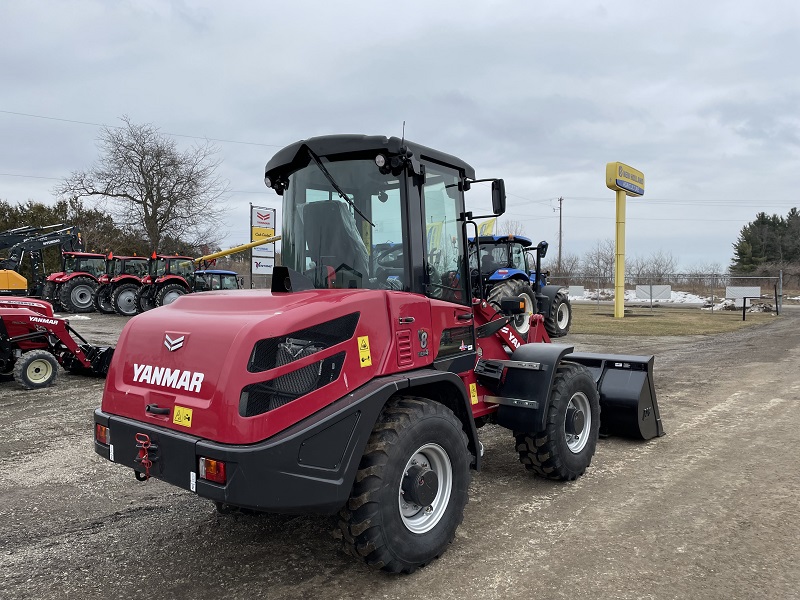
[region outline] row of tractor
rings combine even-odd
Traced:
[[[40,228],[26,227],[0,232],[0,249],[10,248],[7,258],[0,260],[0,295],[28,296],[45,299],[58,311],[76,313],[97,312],[130,316],[167,304],[188,293],[241,288],[241,281],[236,272],[209,268],[217,258],[246,250],[258,245],[276,241],[278,236],[197,258],[178,255],[160,255],[155,253],[150,257],[108,255],[83,251],[83,239],[75,226],[63,227],[55,225]],[[45,248],[57,245],[61,247],[61,270],[45,276],[42,252]],[[20,274],[25,255],[30,258],[31,282]]]

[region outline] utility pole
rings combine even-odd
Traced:
[[[558,252],[557,265],[559,276],[563,275],[562,274],[562,262],[561,264],[562,256],[562,209],[563,197],[559,197],[559,223],[558,246]]]

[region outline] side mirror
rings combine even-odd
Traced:
[[[504,183],[503,179],[497,179],[492,182],[492,201],[493,213],[498,216],[504,214],[506,207],[506,197]]]
[[[537,246],[537,253],[540,258],[544,258],[546,255],[549,246],[547,241],[541,241]]]

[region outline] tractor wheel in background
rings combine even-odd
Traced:
[[[99,286],[95,291],[93,297],[93,304],[96,311],[103,314],[114,314],[114,309],[111,302],[111,286],[107,284]]]
[[[568,334],[571,326],[572,316],[571,304],[568,296],[565,291],[558,291],[550,307],[549,315],[544,315],[545,328],[549,336],[552,338],[562,337]]]
[[[548,403],[545,430],[533,433],[515,432],[516,444],[520,462],[540,476],[556,480],[573,480],[582,475],[590,464],[595,450],[599,432],[600,416],[599,396],[592,373],[584,366],[565,362],[558,367]]]
[[[86,313],[94,311],[93,294],[99,284],[89,276],[77,276],[61,285],[61,289],[59,295],[59,301],[65,311],[76,313]]]
[[[46,281],[43,286],[42,293],[42,299],[47,301],[55,306],[57,302],[56,283],[52,281]]]
[[[153,289],[151,285],[142,285],[136,290],[135,297],[135,304],[138,312],[142,313],[157,307],[150,293]]]
[[[187,293],[186,288],[181,285],[176,283],[168,284],[161,288],[157,294],[156,301],[157,306],[164,306],[170,304]]]
[[[410,573],[441,555],[451,542],[462,519],[467,500],[472,456],[467,447],[467,439],[460,422],[449,408],[426,398],[400,397],[387,402],[373,430],[361,459],[349,500],[339,514],[339,528],[342,533],[345,550],[374,568],[394,573]]]
[[[142,287],[132,283],[126,283],[115,288],[111,296],[111,302],[113,311],[122,316],[133,316],[138,313],[137,299],[137,291]]]
[[[37,389],[47,387],[55,383],[58,373],[59,366],[55,357],[49,352],[45,350],[33,350],[23,353],[14,366],[14,378],[20,385],[26,389]]]
[[[494,286],[489,292],[487,296],[487,300],[496,310],[500,311],[500,304],[501,300],[511,297],[520,296],[525,300],[525,313],[514,316],[511,322],[517,332],[527,339],[527,334],[530,328],[530,318],[537,310],[536,305],[535,293],[529,284],[519,279],[510,279],[501,282]]]

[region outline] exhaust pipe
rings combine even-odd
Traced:
[[[586,353],[574,353],[564,356],[564,360],[578,363],[585,366],[592,372],[599,391],[601,412],[600,434],[621,436],[647,440],[665,435],[662,424],[654,387],[653,368],[654,356],[644,356]]]

